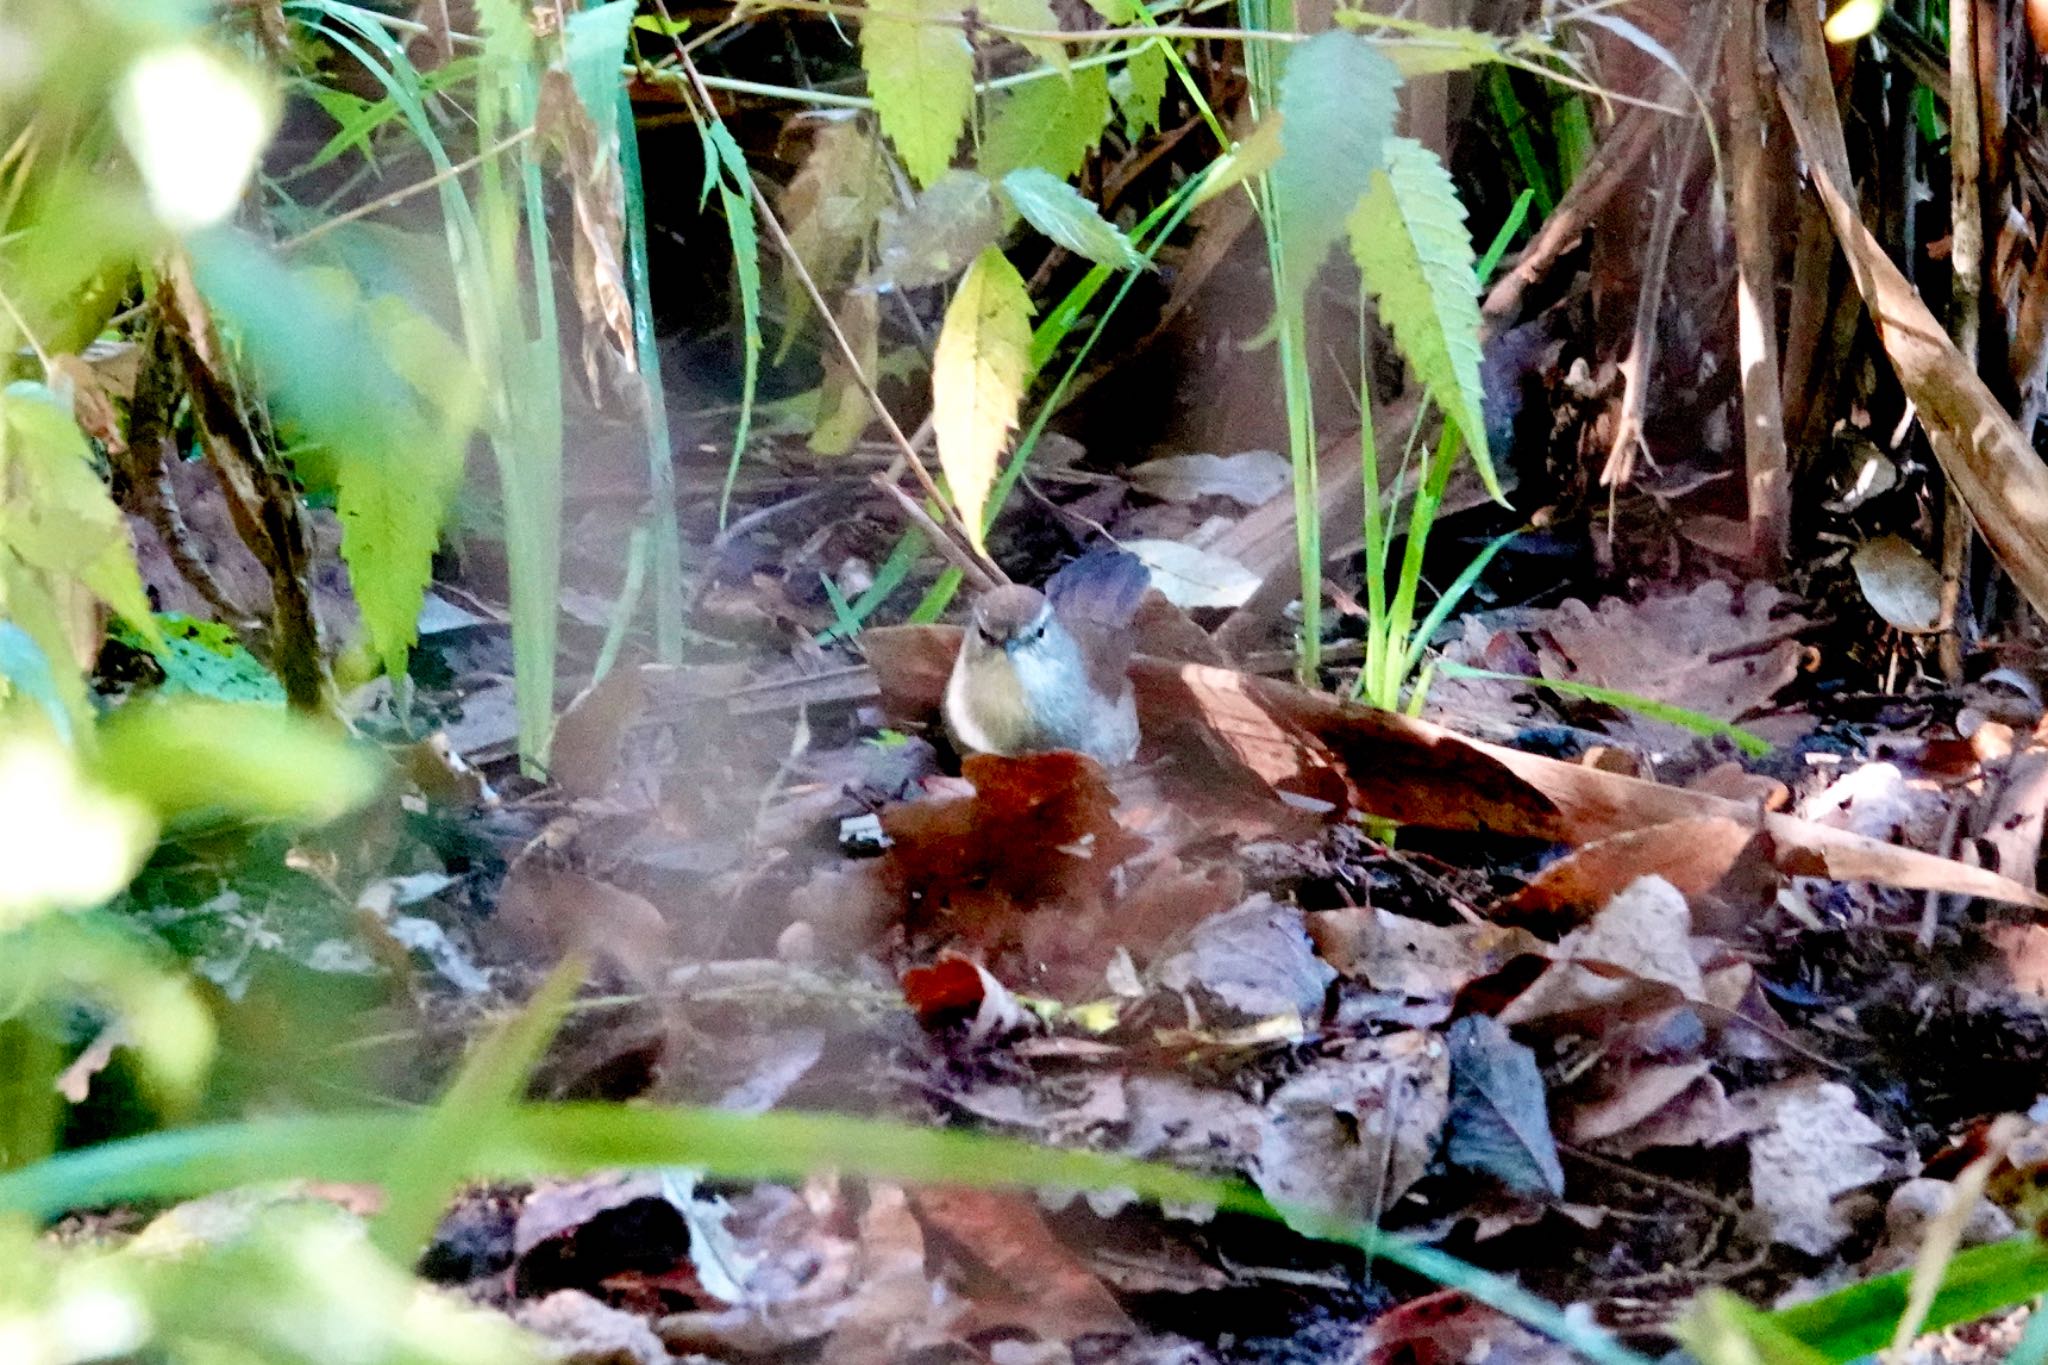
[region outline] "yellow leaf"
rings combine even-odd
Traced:
[[[997,476],[999,461],[1016,423],[1027,371],[1032,307],[1024,281],[999,250],[991,247],[974,260],[947,310],[936,349],[933,372],[933,414],[940,461],[956,505],[977,547],[982,549],[988,496]]]

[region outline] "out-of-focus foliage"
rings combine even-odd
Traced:
[[[10,1269],[0,1280],[0,1357],[13,1365],[61,1365],[100,1359],[154,1359],[172,1364],[239,1362],[374,1365],[512,1365],[534,1358],[532,1344],[507,1321],[422,1284],[374,1250],[359,1223],[331,1205],[285,1192],[256,1190],[180,1206],[120,1249],[52,1249],[22,1220],[0,1221],[0,1262]]]

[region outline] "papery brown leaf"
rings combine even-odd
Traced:
[[[1716,816],[1678,821],[1627,832],[1589,843],[1544,868],[1529,884],[1494,907],[1493,913],[1505,916],[1583,918],[1641,876],[1658,875],[1689,897],[1707,892],[1721,882],[1758,837],[1756,826]]]
[[[1079,1336],[1100,1333],[1131,1334],[1135,1327],[1101,1280],[1052,1234],[1034,1200],[1029,1195],[958,1187],[930,1187],[912,1194],[912,1204],[929,1237],[940,1238],[966,1257],[971,1267],[963,1278],[970,1310],[958,1327],[963,1337],[1002,1328],[1025,1328],[1047,1342],[1068,1342]]]
[[[644,711],[646,696],[640,668],[626,666],[612,669],[605,677],[579,693],[559,719],[549,750],[549,776],[573,797],[594,798],[602,794],[616,778],[625,731]]]
[[[544,858],[531,853],[514,863],[503,885],[492,924],[505,932],[517,951],[549,962],[571,951],[579,951],[608,966],[626,979],[651,987],[675,956],[672,929],[660,911],[642,896],[577,873],[548,865]]]

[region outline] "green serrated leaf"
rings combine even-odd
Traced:
[[[1384,144],[1392,134],[1402,76],[1368,40],[1334,29],[1295,47],[1288,58],[1279,94],[1282,152],[1268,181],[1280,220],[1281,257],[1288,288],[1297,296],[1308,287],[1375,172],[1385,165]]]
[[[930,184],[946,171],[971,111],[973,95],[973,52],[959,24],[961,11],[957,0],[870,0],[860,34],[861,59],[883,128],[913,179],[921,186]]]
[[[935,352],[933,372],[933,421],[940,459],[953,499],[978,549],[982,547],[983,512],[1011,431],[1015,426],[1027,372],[1033,310],[1025,282],[999,250],[991,246],[971,265],[946,313]]]
[[[1163,39],[1148,39],[1134,45],[1124,66],[1110,79],[1109,86],[1112,97],[1123,118],[1125,135],[1132,141],[1159,127],[1159,112],[1167,86],[1169,67]]]
[[[1431,150],[1411,138],[1393,137],[1385,142],[1387,168],[1372,173],[1368,188],[1349,218],[1352,253],[1400,350],[1460,432],[1488,491],[1504,501],[1491,461],[1483,412],[1479,295],[1472,244],[1465,223],[1466,213],[1447,170]]]
[[[1102,217],[1096,206],[1068,183],[1037,167],[1024,167],[1010,173],[1003,181],[1004,192],[1019,213],[1048,238],[1087,259],[1121,269],[1143,268],[1147,263],[1121,231]]]
[[[336,507],[343,529],[342,552],[370,641],[391,678],[402,677],[417,634],[417,622],[443,525],[463,475],[467,442],[483,408],[483,390],[462,347],[403,299],[385,295],[369,302],[362,314],[377,338],[378,353],[414,387],[417,398],[409,411],[388,414],[405,441],[402,467],[389,450],[356,450],[340,462]]]
[[[1099,142],[1112,111],[1105,69],[1096,67],[1075,72],[1071,81],[1037,80],[1006,93],[990,119],[981,150],[979,169],[991,180],[1001,180],[1012,171],[1029,166],[1039,167],[1062,179],[1072,179]]]
[[[1086,0],[1089,6],[1111,24],[1115,26],[1123,26],[1129,24],[1136,18],[1137,12],[1136,0]]]
[[[1335,15],[1336,22],[1350,29],[1367,28],[1401,35],[1393,38],[1379,37],[1375,43],[1405,77],[1465,70],[1505,59],[1506,39],[1465,26],[1442,26],[1407,17],[1384,15],[1362,10],[1343,10]]]

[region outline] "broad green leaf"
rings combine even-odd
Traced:
[[[1384,143],[1392,135],[1401,76],[1368,40],[1334,29],[1291,49],[1279,94],[1282,152],[1268,180],[1280,221],[1281,258],[1287,287],[1297,298],[1311,283],[1375,171],[1385,166]]]
[[[992,24],[1014,29],[1054,32],[1063,28],[1048,0],[978,0],[976,7],[979,16]],[[1016,38],[1017,43],[1041,62],[1053,67],[1065,75],[1070,70],[1071,60],[1066,42],[1050,39]]]
[[[1885,1349],[1908,1302],[1912,1272],[1907,1270],[1866,1280],[1767,1315],[1769,1326],[1813,1348],[1820,1358],[1838,1365]],[[2031,1235],[1962,1250],[1951,1261],[1922,1329],[1932,1333],[2048,1293],[2048,1242]]]
[[[780,197],[778,212],[795,253],[816,285],[828,295],[846,281],[849,265],[875,228],[878,215],[891,198],[888,167],[883,153],[859,119],[846,119],[823,124],[799,170]],[[785,260],[781,264],[782,336],[775,360],[779,365],[802,330],[813,306],[796,270]]]
[[[1707,1365],[1827,1365],[1829,1357],[1810,1348],[1772,1321],[1770,1316],[1723,1289],[1709,1287],[1674,1324],[1674,1333],[1696,1359]]]
[[[760,328],[761,283],[757,226],[748,170],[744,155],[722,120],[699,121],[698,127],[705,144],[706,193],[715,180],[724,209],[741,299],[744,344],[741,404],[728,471],[720,501],[721,526],[750,433],[763,339]]]
[[[1134,142],[1146,133],[1158,129],[1159,110],[1166,90],[1169,68],[1163,39],[1147,39],[1134,44],[1124,65],[1109,81],[1110,93],[1123,117],[1125,135]]]
[[[92,451],[69,406],[42,384],[17,380],[0,393],[0,449],[17,470],[15,487],[0,490],[0,549],[62,584],[75,580],[117,613],[154,647],[162,646],[134,557],[126,521],[95,470]]]
[[[1070,81],[1040,79],[1007,91],[988,121],[978,165],[982,173],[992,181],[1000,181],[1012,171],[1029,165],[1041,168],[1064,180],[1076,175],[1102,136],[1110,114],[1108,79],[1103,67],[1075,71]]]
[[[229,626],[176,613],[162,613],[158,619],[166,646],[156,657],[165,677],[154,693],[159,696],[196,696],[221,701],[285,705],[286,697],[281,683],[241,642]],[[141,642],[124,624],[115,627],[115,636],[138,648]]]
[[[933,367],[933,418],[941,465],[963,520],[978,549],[982,545],[985,506],[1010,432],[1014,429],[1026,379],[1032,307],[1024,281],[999,250],[991,246],[970,267],[944,317]]]
[[[1478,285],[1465,211],[1448,173],[1432,151],[1412,138],[1397,137],[1386,140],[1387,168],[1373,172],[1366,192],[1349,216],[1352,253],[1401,352],[1464,439],[1485,484],[1496,499],[1504,498],[1491,464],[1483,407]]]
[[[1007,175],[1002,186],[1013,207],[1033,226],[1060,245],[1095,262],[1122,269],[1143,268],[1147,263],[1120,230],[1103,218],[1094,204],[1068,183],[1037,167],[1024,167]]]
[[[92,774],[103,787],[140,799],[166,821],[192,816],[314,824],[331,820],[369,801],[383,780],[382,765],[371,751],[305,717],[271,707],[184,698],[126,705],[101,725]]]
[[[913,179],[921,186],[930,184],[946,171],[965,127],[973,99],[973,52],[959,24],[962,9],[957,0],[869,0],[860,33],[861,62],[884,130]]]
[[[871,289],[928,287],[951,279],[1003,236],[1006,217],[993,185],[984,176],[969,170],[951,170],[919,195],[906,210],[889,209],[882,214],[877,265],[866,283]]]

